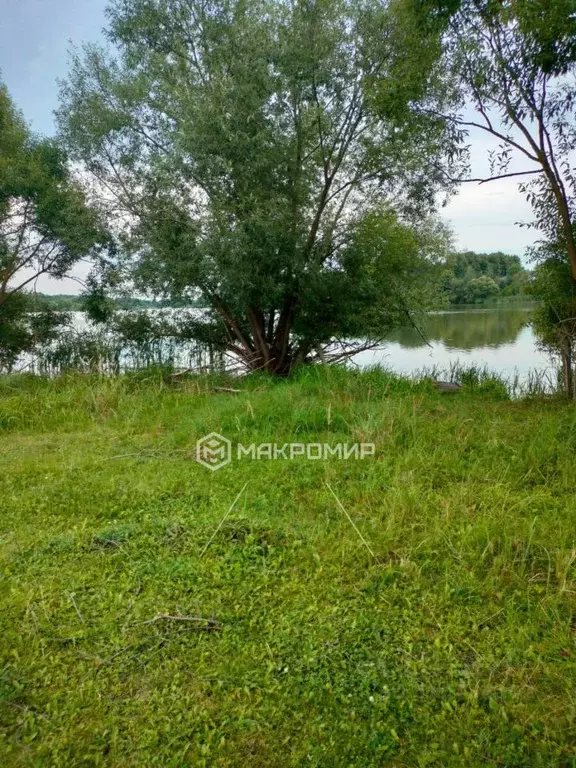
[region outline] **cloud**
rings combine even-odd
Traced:
[[[538,239],[538,233],[532,229],[521,228],[518,223],[527,223],[533,220],[532,209],[518,189],[518,179],[510,178],[481,184],[469,182],[461,185],[458,195],[452,199],[443,212],[443,217],[451,224],[457,238],[458,249],[483,252],[502,251],[522,256],[528,247]]]

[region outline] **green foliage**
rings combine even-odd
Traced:
[[[237,396],[211,390],[224,380],[117,377],[4,378],[0,380],[0,530],[3,588],[0,592],[0,715],[2,752],[6,765],[191,766],[417,766],[425,768],[569,766],[575,760],[572,697],[576,679],[573,594],[576,588],[573,474],[576,421],[574,409],[555,399],[510,402],[479,372],[471,372],[461,394],[444,397],[425,382],[410,382],[376,370],[362,372],[308,368],[287,381],[260,375],[243,379]],[[237,461],[213,474],[193,461],[196,440],[214,429],[236,442],[376,442],[376,457],[360,461]],[[198,631],[192,622],[155,619],[160,614],[194,616],[216,620],[219,631]],[[373,559],[324,483],[329,484],[379,560]],[[244,494],[216,533],[237,494],[248,480]]]
[[[572,279],[570,268],[565,259],[561,259],[550,256],[539,264],[534,271],[534,281],[531,290],[541,298],[541,303],[534,315],[534,327],[541,341],[545,347],[557,353],[561,351],[566,342],[571,343],[576,337],[576,287]]]
[[[69,322],[69,316],[63,313],[47,310],[31,313],[32,306],[29,300],[29,295],[24,293],[12,293],[0,305],[0,372],[10,372],[23,353],[35,353],[56,339],[62,327]]]
[[[122,265],[137,285],[155,293],[178,297],[200,292],[211,307],[206,333],[250,366],[284,374],[311,355],[318,345],[360,329],[363,335],[382,334],[406,312],[422,307],[411,302],[424,291],[394,278],[397,270],[413,280],[424,274],[423,259],[434,248],[425,240],[431,226],[410,224],[409,216],[428,212],[444,182],[443,166],[447,152],[446,128],[421,111],[416,119],[412,104],[429,88],[403,43],[400,6],[333,0],[288,5],[280,0],[217,3],[209,7],[194,0],[113,2],[109,9],[108,52],[90,46],[74,57],[71,74],[62,88],[61,132],[72,153],[105,187],[110,205],[127,213],[118,235],[130,257]],[[387,87],[386,107],[375,110],[372,90],[376,72]],[[353,242],[372,237],[364,263]],[[369,274],[379,282],[368,290]],[[356,290],[359,279],[367,290]]]
[[[83,311],[85,306],[83,297],[79,295],[57,294],[48,295],[38,292],[29,295],[29,305],[32,311],[38,311],[44,309],[52,309],[60,311],[66,311],[70,312],[77,311]]]
[[[28,309],[25,296],[16,294],[0,306],[0,370],[10,370],[21,352],[28,349],[33,345],[26,323],[26,316]]]
[[[41,274],[61,278],[80,257],[97,256],[98,250],[107,244],[95,211],[87,207],[84,195],[79,186],[71,177],[64,152],[52,140],[38,139],[30,135],[22,119],[13,106],[5,87],[0,84],[0,301],[10,294],[20,290]],[[29,271],[23,276],[24,269]]]
[[[529,274],[522,266],[519,258],[499,252],[486,254],[479,254],[471,252],[449,254],[444,268],[443,285],[451,304],[472,303],[481,303],[491,297],[517,295],[524,292],[528,284]]]
[[[563,388],[568,396],[576,398],[576,384],[573,371],[574,361],[576,357],[576,286],[567,252],[565,239],[561,236],[554,240],[547,239],[537,243],[529,252],[531,258],[537,262],[530,291],[540,299],[540,305],[534,314],[533,325],[541,346],[562,361]]]
[[[81,257],[98,257],[108,242],[96,212],[87,206],[85,196],[80,187],[71,177],[65,154],[54,141],[32,137],[22,118],[15,109],[4,85],[0,83],[0,366],[9,368],[21,352],[29,351],[35,344],[49,339],[61,319],[56,316],[50,319],[45,311],[39,316],[27,318],[26,311],[35,308],[25,289],[41,275],[62,278]]]
[[[35,348],[29,370],[44,375],[55,375],[65,372],[99,372],[106,375],[116,375],[123,371],[142,371],[142,376],[149,376],[148,370],[158,366],[172,369],[176,367],[215,370],[223,368],[223,356],[212,345],[209,337],[198,340],[197,322],[191,312],[126,311],[108,313],[101,321],[85,327],[76,328],[72,326],[61,330],[57,338],[47,339],[43,345]]]
[[[433,305],[436,299],[433,288],[436,265],[444,254],[448,240],[442,227],[414,229],[403,224],[391,209],[372,212],[351,225],[337,267],[319,271],[308,279],[302,294],[299,313],[294,322],[294,332],[311,347],[319,338],[324,341],[343,334],[349,338],[369,337],[377,338],[391,329],[411,324],[412,315],[419,309]]]
[[[497,294],[499,289],[497,283],[491,278],[485,275],[471,280],[467,288],[471,303],[476,303],[481,302]]]

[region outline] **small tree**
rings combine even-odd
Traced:
[[[492,176],[467,180],[483,183],[501,178],[535,176],[535,180],[523,182],[521,187],[532,204],[536,215],[535,225],[548,234],[562,233],[573,278],[576,279],[576,240],[573,227],[576,186],[571,154],[576,146],[575,94],[576,54],[576,14],[573,0],[557,0],[553,3],[536,3],[531,0],[502,1],[498,0],[415,0],[424,34],[429,34],[430,17],[443,36],[445,64],[460,84],[465,106],[474,108],[478,119],[470,119],[461,113],[443,113],[443,119],[466,130],[477,129],[499,140],[499,150],[490,153]],[[518,170],[510,168],[513,157],[525,161],[526,167]]]
[[[438,31],[443,44],[445,66],[451,70],[461,89],[463,112],[444,112],[443,117],[450,124],[467,131],[472,129],[484,132],[498,141],[498,148],[490,153],[491,173],[484,178],[466,180],[484,183],[495,179],[521,177],[520,189],[531,203],[535,216],[534,226],[542,232],[546,241],[563,251],[571,279],[576,282],[576,245],[575,226],[576,175],[574,171],[574,151],[576,147],[575,90],[576,56],[576,7],[573,0],[555,0],[551,2],[536,2],[532,0],[413,0],[412,8],[424,39]],[[567,376],[566,387],[570,392],[572,360],[564,357],[575,343],[566,344],[567,325],[562,320],[562,343],[554,348],[562,348],[563,368]],[[547,314],[550,322],[559,315],[552,307]],[[523,162],[523,166],[512,165],[512,159]]]
[[[474,303],[481,302],[492,296],[496,295],[499,291],[498,286],[492,278],[485,275],[472,279],[468,284],[467,289],[468,299],[470,303]]]
[[[426,276],[431,257],[441,254],[446,240],[439,228],[409,226],[406,216],[428,209],[442,184],[441,161],[448,143],[445,126],[438,119],[412,115],[410,106],[430,88],[428,72],[406,64],[399,18],[392,9],[375,2],[328,0],[287,3],[280,0],[217,0],[209,5],[199,0],[118,0],[107,9],[110,25],[107,36],[116,56],[91,46],[74,56],[71,74],[62,87],[61,132],[74,157],[85,165],[115,217],[130,276],[140,287],[175,297],[200,292],[211,309],[195,332],[241,359],[248,368],[285,374],[336,337],[381,337],[391,326],[407,321],[427,296]],[[390,85],[385,116],[372,110],[372,85],[377,75]]]
[[[33,137],[13,105],[5,87],[0,83],[0,366],[9,368],[21,352],[31,348],[34,344],[52,337],[58,318],[48,313],[30,316],[26,290],[43,274],[62,279],[80,258],[94,256],[107,241],[95,212],[87,207],[82,189],[71,179],[64,153],[54,142]]]
[[[576,283],[572,277],[563,242],[552,243],[548,241],[542,241],[533,248],[531,252],[534,259],[538,261],[529,291],[540,299],[540,303],[533,315],[533,324],[540,342],[544,349],[551,352],[561,360],[564,392],[570,397],[576,397],[576,383],[574,379],[573,362],[576,351]]]

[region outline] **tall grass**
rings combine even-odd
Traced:
[[[261,374],[234,381],[238,395],[217,388],[231,384],[221,377],[172,377],[161,371],[113,377],[71,375],[44,380],[32,376],[0,378],[0,553],[3,578],[0,593],[0,746],[6,765],[203,766],[570,766],[576,761],[574,721],[576,556],[574,476],[576,410],[559,397],[512,399],[499,383],[477,371],[456,395],[442,395],[425,376],[411,381],[377,369],[362,371],[318,367],[302,369],[290,380],[275,380]],[[236,443],[374,442],[377,454],[364,460],[236,460],[214,473],[195,462],[197,438],[216,431]]]
[[[429,366],[416,373],[413,377],[416,381],[427,380],[446,380],[450,382],[463,384],[469,391],[479,389],[485,391],[490,390],[503,396],[515,399],[559,396],[563,391],[558,371],[554,370],[532,369],[525,375],[521,375],[516,371],[512,376],[506,376],[492,370],[487,366],[467,365],[455,360],[446,367],[440,366]]]

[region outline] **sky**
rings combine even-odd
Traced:
[[[94,42],[101,39],[101,32],[106,23],[104,11],[107,0],[0,0],[0,73],[14,101],[34,131],[49,135],[55,133],[53,111],[57,105],[58,92],[57,79],[66,76],[68,64],[68,51],[71,43]],[[455,232],[457,248],[482,252],[501,251],[522,256],[535,237],[533,231],[519,228],[516,222],[532,220],[531,210],[519,192],[515,179],[505,179],[484,184],[468,183],[461,186],[459,193],[441,213]],[[470,136],[473,178],[488,176],[487,150],[491,145],[482,132]],[[82,288],[74,281],[57,282],[41,278],[36,288],[47,293],[78,293]],[[80,266],[75,273],[80,278],[86,274],[86,268]]]

